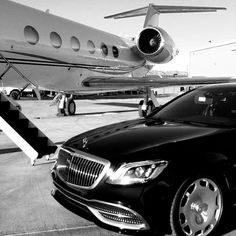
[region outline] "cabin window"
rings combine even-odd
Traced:
[[[51,43],[54,48],[60,48],[62,45],[62,40],[59,34],[55,32],[51,32],[50,37],[50,39]]]
[[[80,50],[80,42],[78,38],[74,36],[72,36],[71,39],[71,45],[72,49],[76,52]]]
[[[95,47],[94,43],[90,40],[87,42],[87,46],[90,54],[94,54],[95,52]]]
[[[103,56],[107,56],[108,54],[108,48],[106,44],[102,43],[101,45],[101,49]]]
[[[119,51],[117,47],[115,46],[112,47],[113,56],[116,58],[118,58],[119,54]]]
[[[24,35],[26,40],[29,44],[34,45],[38,43],[39,39],[39,35],[35,28],[31,26],[29,26],[29,25],[25,27],[24,30]]]

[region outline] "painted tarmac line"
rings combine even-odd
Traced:
[[[104,114],[93,114],[89,115],[85,115],[85,117],[99,117],[103,115]]]
[[[104,115],[110,115],[119,114],[116,112],[106,112],[108,113],[104,113]]]
[[[97,228],[97,226],[95,225],[89,225],[87,226],[83,226],[70,228],[58,229],[49,230],[41,231],[36,231],[23,233],[9,234],[5,234],[5,236],[17,236],[32,235],[39,234],[52,233],[61,232],[70,231],[77,230],[86,229],[93,228]]]

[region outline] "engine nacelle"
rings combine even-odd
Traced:
[[[166,63],[173,59],[173,58],[177,53],[174,42],[167,32],[160,28],[148,27],[142,30],[137,39],[137,50],[139,55],[140,55],[147,60],[156,63]]]

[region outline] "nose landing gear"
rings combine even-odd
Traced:
[[[76,105],[73,98],[73,95],[68,96],[68,95],[62,93],[58,93],[53,100],[51,104],[51,106],[53,105],[57,105],[57,116],[71,116],[75,114],[76,109]]]

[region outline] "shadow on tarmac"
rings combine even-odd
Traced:
[[[104,105],[117,106],[124,107],[137,108],[138,106],[138,104],[130,103],[116,102],[105,102],[103,103],[97,103],[95,104]]]
[[[10,148],[0,149],[0,155],[3,154],[8,154],[12,153],[21,152],[22,150],[20,148],[16,147],[12,148]],[[57,142],[54,144],[59,145],[60,145],[64,143],[64,141],[62,142]]]
[[[139,111],[137,110],[114,110],[112,111],[108,111],[100,112],[102,111],[96,112],[81,113],[77,113],[73,116],[88,115],[102,115],[108,113],[123,113],[130,112]]]
[[[117,113],[117,114],[121,113],[138,112],[138,109],[131,109],[129,110],[117,110],[101,111],[92,112],[80,113],[75,113],[73,116],[73,117],[80,116],[86,116],[101,115],[113,113]],[[72,117],[72,116],[67,116],[63,114],[62,115],[56,116],[49,116],[45,117],[47,116],[36,117],[33,119],[48,119],[61,117],[62,119],[63,117],[68,119]]]

